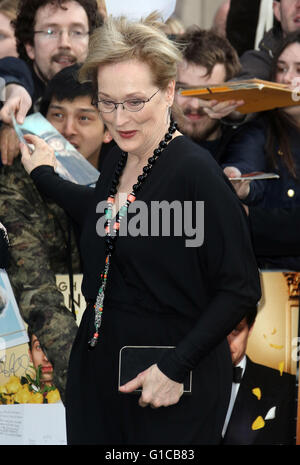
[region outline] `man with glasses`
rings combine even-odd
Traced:
[[[21,0],[15,26],[15,31],[19,56],[31,66],[36,89],[34,101],[42,95],[46,83],[59,71],[64,67],[83,62],[87,56],[89,36],[95,28],[101,25],[102,21],[98,12],[96,0],[82,0],[70,1],[58,0],[54,1],[46,0]]]
[[[99,13],[96,0],[78,0],[74,1],[58,0],[20,0],[18,14],[15,23],[15,32],[19,57],[29,65],[34,84],[33,105],[33,110],[38,111],[39,103],[48,81],[59,71],[65,67],[78,63],[83,63],[87,55],[88,49],[89,37],[93,30],[102,24],[102,19]],[[14,146],[15,135],[11,127],[3,127],[0,134],[0,151],[4,159],[10,160],[18,153],[8,153],[10,147]],[[21,61],[15,58],[16,75]]]

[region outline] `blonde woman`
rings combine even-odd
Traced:
[[[15,37],[14,28],[11,22],[16,18],[16,14],[18,2],[18,0],[0,0],[0,58],[9,57],[7,56],[19,57],[16,48],[16,41]]]
[[[40,189],[65,207],[82,227],[81,248],[84,265],[83,292],[88,304],[72,350],[68,376],[67,397],[68,443],[76,444],[217,444],[220,440],[231,389],[232,366],[226,336],[249,309],[256,305],[260,292],[257,270],[241,206],[214,160],[202,149],[178,132],[169,115],[174,98],[176,71],[181,55],[176,47],[161,30],[155,15],[151,15],[139,24],[125,19],[110,19],[92,36],[89,55],[81,71],[81,79],[92,79],[95,84],[95,104],[117,146],[108,156],[94,191],[61,180],[53,172],[54,158],[51,149],[36,137],[27,136],[36,147],[32,155],[22,146],[24,165]],[[128,378],[118,389],[119,371]],[[158,202],[163,215],[152,217]]]

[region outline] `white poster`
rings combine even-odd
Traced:
[[[0,269],[0,350],[26,343],[28,339],[24,323],[20,315],[18,306],[14,296],[8,276],[5,270]]]

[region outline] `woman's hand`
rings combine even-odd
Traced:
[[[241,200],[245,199],[249,194],[250,190],[250,182],[252,181],[246,180],[236,180],[236,182],[233,178],[242,176],[240,170],[235,167],[225,167],[223,171],[228,178],[231,178],[230,180],[238,196]]]
[[[149,405],[154,408],[165,407],[176,404],[179,400],[183,393],[183,384],[174,381],[169,378],[160,371],[156,364],[154,364],[144,371],[138,374],[138,376],[119,388],[120,391],[124,393],[129,393],[141,387],[142,387],[142,393],[139,399],[139,404],[141,407],[145,407]]]
[[[35,168],[39,166],[46,165],[51,166],[55,168],[57,163],[54,151],[44,140],[36,136],[29,134],[24,135],[25,141],[34,146],[34,151],[31,153],[29,148],[25,144],[21,143],[20,148],[22,155],[21,161],[24,167],[29,175]]]

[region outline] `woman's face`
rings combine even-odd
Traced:
[[[290,86],[293,89],[297,89],[297,92],[300,92],[300,43],[295,43],[286,47],[280,56],[277,62],[276,78],[276,82]],[[285,108],[284,111],[292,116],[299,118],[300,114],[300,105]]]
[[[171,81],[166,90],[160,90],[157,86],[153,84],[153,76],[148,64],[135,60],[131,60],[99,67],[98,72],[98,99],[116,103],[128,100],[146,100],[152,97],[150,101],[146,103],[140,111],[134,112],[123,109],[122,105],[118,105],[117,109],[110,113],[101,112],[100,114],[112,137],[118,145],[123,151],[141,156],[150,154],[154,150],[165,133],[168,126],[168,111],[173,102],[175,82]]]
[[[16,41],[13,27],[11,25],[11,20],[7,16],[0,12],[0,58],[3,58],[9,56],[17,57],[18,56],[16,48]]]

